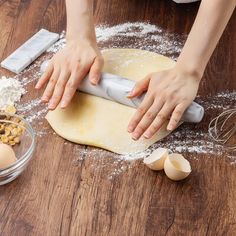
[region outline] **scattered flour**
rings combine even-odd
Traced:
[[[102,48],[110,48],[108,47],[117,48],[134,48],[146,50],[158,53],[169,57],[173,59],[177,59],[187,37],[187,35],[179,35],[172,33],[166,31],[158,26],[147,23],[139,22],[134,23],[126,23],[118,25],[113,26],[103,25],[96,27],[96,33],[98,42]],[[107,46],[106,42],[111,42]]]
[[[226,152],[225,148],[221,145],[216,144],[211,140],[210,139],[207,132],[195,132],[190,130],[188,125],[184,124],[183,126],[161,141],[152,145],[149,149],[143,152],[135,154],[125,155],[121,156],[121,159],[128,160],[132,160],[144,158],[151,154],[152,152],[153,151],[159,147],[164,147],[168,149],[172,152],[182,153],[205,154],[217,156],[220,156]],[[234,157],[229,155],[228,155],[228,157]],[[187,138],[182,138],[185,137]]]
[[[25,92],[25,90],[20,82],[20,81],[17,80],[13,78],[8,78],[4,76],[0,77],[0,110],[5,110],[7,106],[11,105],[15,105],[16,103],[20,101],[21,97]]]
[[[172,152],[200,154],[206,154],[210,155],[219,156],[225,155],[229,158],[231,163],[236,162],[236,158],[235,152],[231,152],[228,150],[226,150],[224,146],[220,144],[216,144],[210,137],[208,133],[208,128],[204,127],[198,128],[202,124],[189,124],[185,123],[174,132],[168,136],[163,140],[153,145],[147,150],[141,153],[134,154],[130,155],[125,155],[121,156],[122,159],[127,160],[141,159],[149,155],[154,150],[159,147],[163,147],[167,148]],[[213,119],[217,115],[219,115],[223,111],[235,107],[236,99],[236,91],[231,92],[227,91],[213,95],[204,97],[197,96],[197,100],[205,109],[205,115],[209,121]]]
[[[157,33],[162,33],[163,31],[162,29],[155,25],[150,24],[141,22],[131,23],[128,23],[130,22],[122,24],[113,26],[103,25],[96,27],[96,31],[97,41],[100,42],[106,41],[112,38],[123,37],[141,37],[141,38],[146,36],[150,33],[154,33],[159,32]]]
[[[65,35],[65,31],[63,31],[60,35],[59,40],[52,45],[47,51],[47,52],[52,53],[54,54],[60,50],[65,46],[66,42]]]
[[[132,23],[128,22],[128,23],[121,24],[113,26],[105,25],[98,25],[96,28],[96,33],[98,45],[103,49],[110,48],[134,48],[152,51],[169,57],[176,60],[188,35],[180,35],[168,32],[161,28],[155,25],[147,23],[139,22]],[[62,32],[59,41],[47,50],[47,52],[55,53],[64,47],[66,42],[65,37],[65,32]]]
[[[134,48],[152,51],[169,57],[176,60],[180,53],[186,39],[188,35],[179,35],[168,32],[158,26],[147,23],[139,22],[134,23],[127,23],[111,26],[104,24],[96,27],[97,40],[101,49],[114,48]],[[215,144],[210,138],[206,129],[200,125],[188,124],[184,124],[174,132],[163,140],[154,145],[144,152],[133,155],[117,155],[117,159],[113,161],[115,171],[110,176],[114,176],[124,170],[128,169],[131,164],[124,164],[129,160],[133,160],[140,159],[150,154],[157,147],[162,146],[167,148],[174,152],[178,152],[203,154],[207,154],[217,156],[222,156],[226,151],[223,146]],[[42,62],[49,59],[57,52],[64,47],[66,42],[65,37],[65,32],[62,32],[59,40],[51,47],[47,51],[47,53],[42,56],[33,64],[27,69],[20,74],[13,78],[15,81],[20,80],[26,93],[21,102],[17,108],[20,114],[24,114],[31,123],[39,136],[42,136],[51,132],[46,126],[43,118],[47,112],[47,107],[40,102],[38,93],[31,94],[32,100],[27,99],[27,95],[41,75],[39,69]],[[205,108],[206,116],[209,121],[217,114],[235,105],[236,97],[236,91],[226,91],[215,95],[203,97],[197,97],[197,101]],[[100,156],[103,160],[104,168],[108,163],[107,159],[108,153],[100,149],[90,148],[81,149],[80,145],[75,145],[65,142],[77,151],[75,154],[76,159],[75,163],[79,163],[89,156]],[[231,163],[235,163],[235,158],[228,153],[226,155],[231,159]],[[127,61],[124,65],[127,66],[131,61]],[[0,93],[0,99],[2,97]]]
[[[31,101],[32,102],[27,102],[18,106],[17,109],[21,114],[25,115],[27,121],[31,122],[36,121],[43,118],[47,112],[48,111],[47,107],[43,104],[39,98],[37,98]]]
[[[211,110],[215,111],[219,112],[218,111],[222,112],[223,111],[231,108],[235,106],[236,100],[236,91],[225,91],[217,94],[204,97],[197,96],[197,101],[205,106],[205,111]]]
[[[101,49],[106,49],[112,47],[117,47],[138,48],[153,51],[176,59],[180,52],[186,38],[186,35],[178,35],[169,33],[157,26],[147,23],[137,22],[135,23],[126,23],[114,26],[104,25],[100,25],[96,27],[97,40]],[[21,73],[13,78],[19,80],[20,80],[25,89],[29,91],[32,90],[32,87],[36,82],[40,78],[41,74],[39,69],[42,62],[49,59],[57,52],[64,47],[66,42],[65,37],[65,32],[63,31],[60,36],[60,39],[49,48],[46,53],[37,60],[29,67]],[[37,125],[38,121],[43,119],[47,111],[46,106],[40,102],[37,93],[30,102],[27,98],[17,107],[19,112],[26,116],[28,121],[32,122],[33,126],[38,130],[42,128]],[[127,61],[125,64],[127,67],[130,61]]]

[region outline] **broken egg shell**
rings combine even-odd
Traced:
[[[165,161],[164,165],[164,169],[166,176],[172,180],[177,181],[185,179],[191,172],[191,167],[189,161],[187,160],[180,154],[173,153],[173,154],[168,155],[168,156]]]
[[[17,161],[17,157],[16,159],[15,153],[11,146],[4,144],[0,144],[0,169],[3,169],[8,167]]]
[[[145,160],[143,161],[150,169],[155,170],[163,170],[164,168],[164,163],[168,155],[168,150],[164,148],[159,148],[155,150],[147,157],[143,159]]]

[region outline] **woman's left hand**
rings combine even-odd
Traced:
[[[142,136],[147,139],[150,139],[161,127],[166,120],[170,118],[167,128],[170,131],[174,130],[177,126],[182,116],[186,109],[192,102],[195,98],[198,90],[200,79],[198,75],[194,73],[188,73],[179,68],[175,67],[173,69],[151,74],[142,80],[138,82],[133,90],[129,95],[129,98],[133,98],[139,96],[144,92],[147,91],[144,99],[131,120],[128,126],[128,132],[132,133],[132,138],[137,141]]]

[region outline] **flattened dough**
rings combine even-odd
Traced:
[[[64,110],[58,108],[54,111],[50,111],[47,115],[46,118],[56,133],[68,140],[76,143],[94,146],[106,149],[119,154],[129,154],[143,151],[151,145],[169,134],[166,130],[166,123],[153,138],[149,140],[142,139],[138,141],[133,141],[130,134],[127,131],[128,124],[135,111],[135,109],[101,98],[77,92],[70,106]],[[103,71],[106,72],[116,74],[137,81],[143,78],[149,73],[168,69],[174,66],[174,62],[168,58],[151,52],[134,49],[108,49],[103,51],[105,62]]]

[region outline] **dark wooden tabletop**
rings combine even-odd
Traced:
[[[47,235],[51,236],[58,235],[107,235],[118,236],[156,235],[236,235],[236,168],[225,155],[217,155],[205,153],[185,153],[186,158],[190,160],[193,170],[189,178],[181,182],[174,182],[167,179],[163,172],[154,172],[145,167],[141,160],[130,162],[120,160],[112,153],[89,147],[77,145],[67,142],[53,133],[45,120],[41,123],[49,133],[42,138],[38,137],[36,150],[34,158],[27,169],[18,179],[7,185],[0,187],[0,235],[6,236],[13,235]],[[60,32],[65,29],[66,21],[64,0],[0,0],[0,60],[2,60],[41,28],[46,28],[55,32]],[[189,32],[198,9],[199,3],[184,5],[178,5],[169,0],[129,0],[97,0],[95,4],[95,24],[106,23],[113,25],[126,22],[146,21],[157,25],[170,32],[181,34],[185,34]],[[216,94],[223,91],[236,91],[236,14],[234,13],[207,67],[199,92],[202,97]],[[189,129],[202,129],[206,131],[212,114],[207,111],[203,122],[196,126],[189,125]],[[35,93],[32,85],[24,100],[30,100],[34,96],[40,96],[41,92]],[[0,73],[4,75],[12,75],[1,68]],[[113,175],[114,171],[119,172]],[[121,166],[123,171],[119,171]]]

